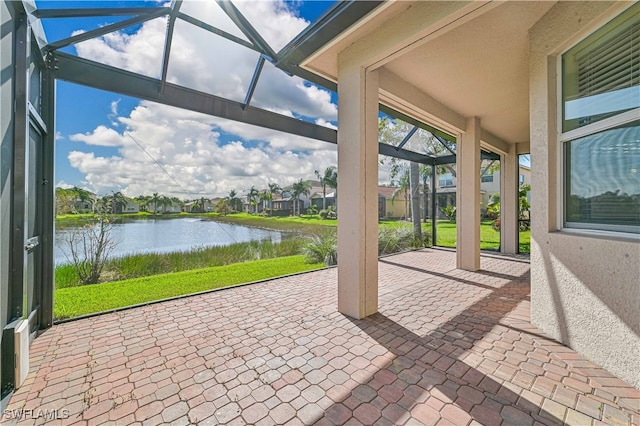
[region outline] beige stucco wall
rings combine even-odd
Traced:
[[[532,321],[543,331],[640,389],[640,239],[622,234],[562,230],[561,173],[561,156],[557,130],[557,59],[559,54],[588,30],[603,24],[612,17],[611,3],[567,3],[558,3],[530,31],[530,102],[532,182],[531,307]],[[617,10],[625,5],[616,5]]]
[[[410,209],[409,204],[405,200],[403,195],[399,195],[395,200],[387,199],[385,203],[386,203],[386,217],[398,218],[410,216],[408,209]]]

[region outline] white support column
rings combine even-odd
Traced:
[[[480,178],[481,150],[480,146],[481,134],[480,120],[476,116],[466,119],[466,132],[461,135],[457,149],[457,196],[456,200],[457,222],[457,268],[473,271],[480,269],[480,207],[481,203],[480,184]]]
[[[339,99],[338,118],[339,123],[338,136],[338,170],[339,176],[338,209],[338,311],[354,318],[363,318],[378,311],[378,160],[378,71],[369,72],[349,55],[338,55],[338,95]]]
[[[519,161],[517,151],[517,145],[511,145],[507,154],[501,156],[501,191],[500,195],[501,207],[500,212],[501,252],[506,253],[513,254],[518,252],[518,239],[519,227],[518,220],[519,202],[518,198],[519,186]]]

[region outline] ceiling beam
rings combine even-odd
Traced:
[[[397,108],[409,104],[413,109],[417,109],[420,114],[425,116],[433,125],[454,133],[462,133],[466,128],[466,121],[464,117],[419,89],[385,68],[381,68],[379,71],[380,96],[382,101],[385,101],[393,105]]]
[[[269,60],[274,62],[278,59],[276,53],[262,37],[259,33],[236,7],[230,0],[215,0],[220,7],[253,44],[256,45]]]
[[[449,134],[431,126],[410,116],[403,113],[392,108],[387,105],[381,103],[379,106],[379,110],[384,113],[392,117],[403,121],[418,127],[431,133],[439,136],[446,140],[454,143],[456,142],[456,138]]]
[[[249,106],[245,109],[243,104],[213,95],[182,87],[171,83],[166,83],[164,92],[160,92],[161,81],[159,80],[60,52],[55,52],[57,67],[55,77],[62,80],[138,98],[232,120],[327,142],[336,143],[337,135],[335,130],[265,110]]]
[[[200,28],[207,31],[227,39],[231,41],[241,45],[247,48],[261,53],[259,49],[255,46],[249,42],[243,39],[232,34],[226,32],[213,26],[184,13],[178,13],[178,17],[182,20]]]
[[[481,142],[487,149],[503,154],[509,153],[510,149],[510,144],[504,141],[485,129],[482,129],[481,134]]]
[[[151,20],[164,15],[170,12],[170,8],[160,8],[151,13],[142,15],[129,19],[79,34],[48,44],[44,50],[48,51],[52,51],[74,44],[94,38],[135,25]]]
[[[261,73],[265,62],[265,58],[262,54],[259,58],[246,95],[244,102],[245,108],[249,106],[254,93]]]
[[[484,0],[463,2],[459,1],[432,2],[428,1],[398,2],[406,4],[403,10],[397,13],[384,22],[385,31],[375,31],[349,45],[345,53],[357,55],[362,66],[373,69],[377,69],[396,58],[409,52],[483,14],[495,7],[501,3]]]
[[[428,165],[433,165],[435,161],[435,158],[426,155],[403,149],[396,149],[395,146],[383,143],[379,143],[379,154],[384,155],[391,157],[396,158]]]
[[[75,18],[88,17],[111,16],[129,16],[142,15],[152,13],[160,9],[165,9],[165,13],[168,13],[170,8],[166,7],[161,8],[155,7],[108,7],[104,8],[68,8],[46,9],[36,9],[33,13],[34,16],[41,19],[58,18]]]
[[[316,52],[372,11],[385,2],[380,0],[362,1],[350,0],[336,3],[314,22],[306,28],[277,53],[279,60],[291,64],[299,64]]]
[[[55,78],[66,81],[116,93],[227,119],[335,144],[337,143],[337,134],[336,130],[251,106],[244,107],[242,103],[233,101],[209,94],[186,88],[170,83],[166,83],[164,93],[159,92],[162,81],[61,52],[53,52],[57,67],[54,72]],[[398,150],[392,145],[379,143],[380,154],[425,164],[433,164],[434,158],[402,149]]]
[[[398,150],[404,147],[404,146],[418,130],[419,129],[418,126],[414,126],[405,136],[401,142],[396,148]]]
[[[172,4],[172,9],[168,20],[166,33],[161,72],[161,86],[160,91],[163,93],[166,82],[168,71],[169,62],[172,43],[176,19],[182,4],[182,0],[178,0]]]

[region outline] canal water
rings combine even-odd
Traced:
[[[254,240],[270,240],[274,242],[280,242],[282,238],[281,232],[193,218],[177,218],[173,219],[161,219],[131,220],[124,223],[114,223],[110,232],[111,239],[116,243],[116,247],[110,257],[116,257],[133,254],[156,252],[163,253],[169,252],[186,251],[202,247],[215,246],[224,246],[239,242],[246,242]],[[65,228],[56,230],[55,243],[55,261],[57,265],[71,262],[67,260],[68,247],[65,238],[69,233],[74,232],[76,228]]]

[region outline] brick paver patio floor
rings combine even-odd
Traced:
[[[32,370],[25,385],[14,395],[8,410],[26,409],[24,418],[41,416],[36,422],[43,423],[48,412],[37,410],[58,409],[64,424],[326,424],[526,425],[541,424],[638,424],[640,392],[569,349],[546,337],[529,322],[529,266],[527,258],[483,254],[482,271],[474,273],[455,269],[455,251],[428,249],[380,259],[380,313],[363,320],[353,320],[336,312],[336,269],[330,269],[186,298],[57,325],[36,339],[31,348]]]

